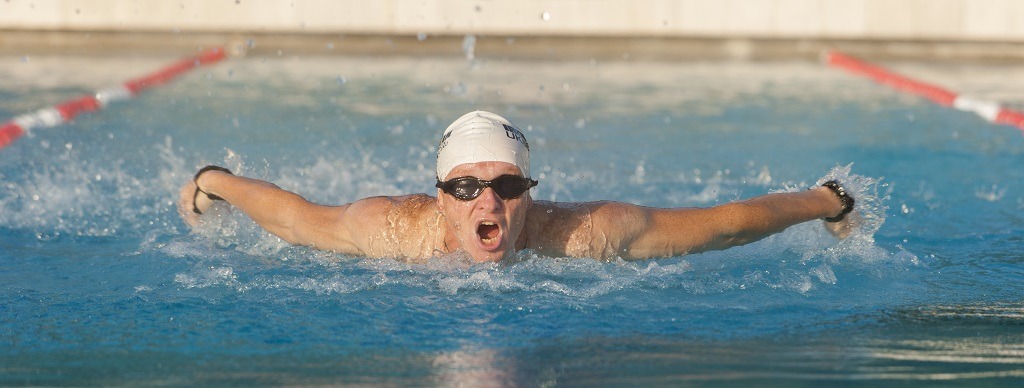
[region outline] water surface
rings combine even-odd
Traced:
[[[237,59],[191,73],[178,81],[57,128],[37,130],[0,152],[0,381],[4,385],[295,384],[370,383],[551,385],[721,383],[844,383],[1012,384],[1024,374],[1024,309],[1021,298],[1024,192],[1021,168],[1024,136],[1015,128],[993,126],[970,114],[944,109],[813,63],[554,61],[272,56]],[[836,241],[815,221],[753,244],[720,252],[635,262],[544,257],[528,252],[503,263],[469,265],[447,257],[418,265],[290,247],[229,208],[217,208],[201,228],[191,232],[179,219],[173,202],[179,186],[204,164],[219,163],[247,176],[267,179],[319,203],[343,203],[367,196],[433,191],[433,162],[439,133],[452,120],[472,109],[494,110],[522,126],[534,149],[535,198],[559,201],[617,200],[659,207],[710,206],[769,192],[803,190],[829,175],[845,178],[862,200],[873,227],[853,240]],[[31,56],[0,58],[0,117],[12,117],[151,71],[176,58]],[[892,65],[960,90],[1022,106],[1021,85],[970,75],[1021,72],[996,66]]]

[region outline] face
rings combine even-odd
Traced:
[[[532,204],[529,191],[514,199],[501,199],[489,186],[476,198],[466,201],[462,201],[438,189],[438,205],[446,220],[447,232],[445,241],[449,249],[461,248],[471,255],[476,261],[499,261],[508,253],[515,251],[515,245],[523,230],[527,211]],[[522,176],[519,168],[512,164],[503,162],[481,162],[459,165],[452,169],[444,181],[461,177],[470,176],[485,180],[491,180],[505,174]]]

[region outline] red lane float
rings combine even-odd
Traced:
[[[923,97],[943,106],[952,107],[959,110],[973,112],[984,118],[991,123],[1014,126],[1024,131],[1024,113],[1003,107],[998,102],[976,99],[959,95],[944,88],[909,78],[836,51],[826,51],[823,56],[823,60],[827,65],[843,69],[852,73],[871,78],[877,82],[903,92]]]
[[[7,123],[2,127],[0,127],[0,149],[7,145],[11,143],[24,134],[23,129],[19,126],[11,122],[12,123]]]
[[[99,110],[114,102],[128,99],[147,89],[167,83],[182,74],[200,66],[216,63],[226,58],[227,54],[223,48],[219,47],[203,51],[198,55],[180,60],[153,73],[139,78],[130,80],[121,84],[99,90],[93,94],[87,95],[56,105],[18,116],[0,126],[0,149],[10,144],[32,129],[53,127],[71,120],[79,114]]]

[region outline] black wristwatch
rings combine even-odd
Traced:
[[[234,175],[229,169],[222,167],[213,165],[209,165],[202,168],[194,175],[193,180],[196,186],[196,190],[194,194],[193,203],[193,211],[197,214],[203,214],[198,208],[196,204],[196,199],[200,193],[205,194],[210,200],[224,200],[221,197],[204,191],[199,187],[198,180],[203,173],[210,171],[219,171]]]
[[[825,221],[830,222],[838,222],[843,220],[853,209],[855,204],[855,200],[847,194],[844,188],[835,180],[829,180],[821,185],[830,189],[841,201],[843,205],[841,212],[837,216],[824,218]]]

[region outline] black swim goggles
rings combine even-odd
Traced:
[[[435,186],[443,191],[462,201],[467,201],[475,199],[482,193],[485,188],[490,187],[501,199],[508,200],[517,198],[530,189],[538,184],[538,181],[527,178],[514,175],[502,175],[490,181],[489,181],[470,176],[456,178],[443,182],[438,180]]]

